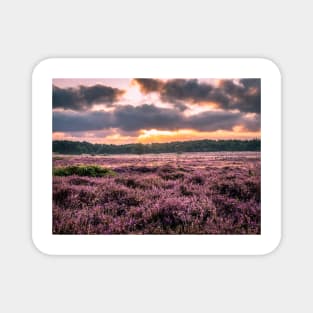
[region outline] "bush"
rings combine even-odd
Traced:
[[[53,175],[56,176],[68,176],[75,175],[80,176],[97,177],[110,176],[114,176],[115,172],[110,169],[92,165],[81,165],[79,166],[75,166],[61,167],[53,169]]]

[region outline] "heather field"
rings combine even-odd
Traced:
[[[81,155],[53,155],[53,234],[261,234],[260,174],[260,152],[201,152],[177,154],[173,153],[133,155],[105,155],[101,156]]]

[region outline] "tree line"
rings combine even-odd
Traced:
[[[103,154],[101,155],[110,154],[135,154],[158,153],[172,153],[195,152],[207,152],[230,151],[260,151],[261,147],[261,141],[257,138],[252,140],[207,140],[187,141],[179,142],[157,143],[145,144],[137,143],[120,145],[106,144],[93,144],[85,141],[81,142],[75,141],[53,141],[52,146],[54,153],[65,154]]]

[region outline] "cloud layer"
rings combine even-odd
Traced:
[[[196,79],[175,79],[164,81],[156,79],[134,79],[134,82],[138,84],[142,92],[146,94],[152,92],[158,92],[162,100],[166,102],[176,103],[179,102],[187,102],[193,104],[205,104],[214,103],[219,108],[225,110],[238,110],[242,112],[260,113],[261,105],[261,95],[260,93],[261,83],[260,79],[242,79],[237,82],[233,80],[220,80],[220,86],[215,86],[200,82]]]
[[[260,127],[260,123],[258,115],[248,117],[244,114],[239,112],[219,111],[208,111],[188,116],[184,115],[180,110],[169,108],[160,108],[150,103],[135,107],[130,105],[122,106],[117,106],[115,110],[111,112],[101,111],[79,112],[70,111],[56,112],[53,113],[53,131],[58,132],[88,131],[112,128],[117,128],[126,133],[132,133],[144,129],[174,130],[183,129],[192,129],[201,131],[231,130],[236,126],[240,125],[245,129],[249,131],[258,131]]]
[[[151,142],[180,140],[183,136],[187,136],[189,141],[195,138],[223,137],[234,138],[253,138],[260,135],[261,87],[261,79],[245,79],[155,79],[141,78],[143,79],[126,79],[122,80],[108,79],[102,82],[91,82],[87,79],[76,83],[72,81],[65,85],[54,80],[52,97],[53,103],[53,126],[54,138],[70,138],[70,140],[84,140],[96,142],[99,137],[102,142],[115,143],[119,140],[128,143],[140,140]]]
[[[65,110],[69,110],[82,111],[87,110],[95,104],[105,104],[108,106],[110,106],[121,97],[124,93],[124,91],[119,89],[108,86],[101,85],[87,86],[82,86],[82,85],[75,88],[61,88],[53,85],[53,89],[52,98],[53,108],[60,108]]]

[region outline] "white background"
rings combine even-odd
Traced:
[[[124,59],[120,58],[84,59],[75,58],[67,59],[50,58],[40,62],[33,71],[32,84],[32,189],[32,235],[33,241],[38,249],[43,252],[51,255],[127,255],[234,255],[239,254],[244,255],[267,254],[277,248],[281,238],[281,81],[281,75],[279,69],[273,62],[263,58],[236,58],[230,59],[218,58],[132,58]],[[118,235],[102,236],[78,235],[53,235],[51,231],[52,220],[51,216],[52,208],[51,193],[52,171],[51,165],[52,151],[51,143],[52,123],[52,111],[51,82],[54,77],[76,78],[87,77],[108,77],[112,78],[129,77],[147,77],[204,78],[209,76],[214,78],[253,77],[259,77],[262,85],[261,96],[262,101],[261,136],[262,145],[261,154],[261,234],[248,236],[236,235],[227,236],[223,235],[207,236],[184,235],[140,236],[132,235],[122,236]]]
[[[91,312],[95,311],[116,312],[282,312],[310,312],[313,308],[310,289],[313,277],[312,230],[313,211],[312,198],[312,91],[313,49],[311,44],[312,12],[309,1],[189,1],[87,1],[31,1],[2,1],[0,6],[1,70],[1,225],[1,259],[0,281],[1,293],[0,310],[4,312]],[[99,56],[189,56],[222,57],[241,56],[270,57],[280,66],[283,76],[283,237],[280,247],[271,255],[254,257],[50,257],[39,253],[33,245],[31,239],[31,70],[40,59],[60,56]]]

